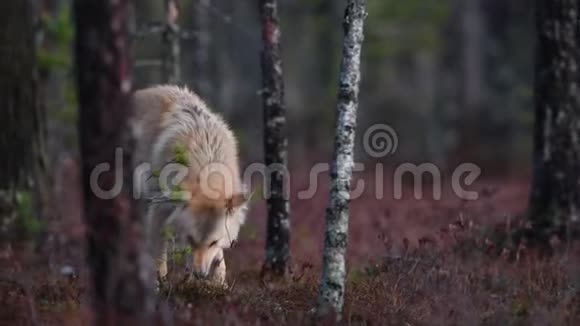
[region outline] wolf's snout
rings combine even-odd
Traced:
[[[192,269],[192,275],[197,279],[205,279],[209,277],[210,271],[209,264],[206,263],[202,261],[197,264],[194,264],[194,265]]]
[[[207,279],[209,275],[209,272],[207,271],[193,271],[193,274],[194,278],[200,280]]]
[[[200,280],[206,280],[213,279],[217,277],[221,281],[225,275],[220,275],[225,273],[225,265],[223,262],[223,251],[220,247],[215,249],[207,251],[202,250],[200,251],[194,252],[194,255],[192,273],[193,278]]]
[[[222,262],[223,258],[217,258],[213,260],[214,261],[210,264],[209,268],[206,268],[194,269],[192,275],[193,273],[194,278],[199,280],[208,279],[210,276],[214,271],[220,264]]]

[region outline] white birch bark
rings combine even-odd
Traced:
[[[324,316],[333,313],[340,319],[344,301],[346,269],[346,255],[348,231],[350,188],[353,164],[354,144],[360,79],[360,62],[363,39],[364,20],[366,16],[366,0],[348,0],[344,21],[344,29],[345,35],[343,47],[343,56],[341,65],[337,109],[336,129],[334,155],[331,172],[331,187],[329,203],[326,213],[326,227],[323,260],[323,270],[317,306],[317,316]]]

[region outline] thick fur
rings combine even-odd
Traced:
[[[160,195],[166,186],[160,187],[161,173],[176,161],[176,147],[185,150],[186,162],[181,164],[185,167],[187,174],[184,178],[169,184],[184,192],[183,201],[148,204],[146,219],[149,237],[156,253],[158,265],[158,276],[164,278],[167,273],[167,246],[159,233],[164,226],[169,225],[173,227],[180,239],[186,240],[192,247],[193,274],[201,278],[208,278],[220,283],[225,282],[225,263],[223,259],[223,250],[231,247],[237,237],[241,226],[245,220],[247,206],[240,177],[236,138],[223,119],[209,110],[204,102],[194,93],[186,89],[173,86],[159,86],[137,91],[134,95],[133,102],[136,119],[132,123],[132,128],[137,139],[135,159],[136,166],[151,165],[149,172],[137,178],[141,180],[148,180],[138,190],[142,192],[144,197],[152,198]]]

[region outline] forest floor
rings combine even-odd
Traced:
[[[472,186],[482,195],[475,201],[462,201],[445,189],[441,200],[426,199],[416,200],[407,192],[402,200],[393,200],[387,188],[384,199],[378,201],[370,191],[352,202],[348,254],[348,271],[344,324],[407,325],[578,325],[580,321],[580,298],[578,283],[580,279],[580,248],[553,243],[559,253],[549,258],[540,258],[530,249],[510,243],[508,233],[520,225],[519,220],[525,209],[528,193],[528,179],[488,177]],[[259,278],[264,249],[265,204],[256,202],[241,233],[238,245],[227,253],[229,289],[219,289],[171,280],[163,290],[162,298],[178,325],[238,323],[292,325],[305,323],[316,300],[319,279],[325,210],[327,203],[327,180],[323,176],[314,199],[299,200],[292,196],[292,272],[285,282],[272,282]],[[24,243],[0,251],[0,325],[81,325],[91,318],[89,286],[83,260],[83,230],[79,207],[72,204],[81,200],[73,185],[78,179],[78,170],[65,166],[58,190],[60,218],[48,227],[50,241],[44,246]],[[305,189],[308,174],[293,179],[297,189]],[[374,177],[360,174],[357,179],[366,181],[374,189]]]

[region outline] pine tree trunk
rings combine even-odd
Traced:
[[[360,62],[364,33],[364,20],[366,16],[366,0],[349,0],[345,13],[344,24],[345,35],[343,49],[343,57],[340,72],[339,89],[337,110],[335,144],[333,160],[331,171],[331,189],[329,203],[326,213],[326,227],[323,258],[323,270],[318,301],[317,312],[320,317],[334,313],[339,319],[343,307],[345,288],[346,266],[346,254],[348,233],[350,190],[353,165],[354,145],[360,78]]]
[[[570,227],[579,221],[580,199],[580,97],[578,81],[580,29],[579,15],[580,5],[577,0],[536,0],[538,41],[536,47],[535,112],[536,118],[534,134],[534,171],[529,213],[532,224],[532,230],[537,242],[546,244],[550,236],[554,234],[565,235],[564,231],[573,231]]]
[[[280,45],[281,33],[279,23],[277,0],[259,0],[259,8],[262,26],[262,36],[264,45],[261,58],[263,88],[262,92],[264,116],[264,146],[265,164],[272,169],[269,179],[269,197],[267,201],[268,214],[266,248],[266,259],[263,269],[263,273],[279,276],[284,276],[288,268],[290,254],[289,250],[290,228],[288,194],[285,193],[285,172],[278,167],[287,167],[287,147],[283,73]]]
[[[162,57],[163,65],[162,78],[164,83],[171,84],[178,84],[181,80],[180,72],[181,72],[180,60],[181,44],[180,28],[178,24],[179,7],[178,6],[177,0],[165,0],[165,29],[163,33],[163,59]]]
[[[37,72],[35,48],[34,11],[31,1],[0,1],[0,123],[1,127],[0,138],[0,152],[3,156],[0,160],[0,240],[5,240],[7,235],[14,226],[18,197],[36,195],[31,192],[36,190],[37,183],[42,161],[42,148],[41,135],[43,131],[42,124],[43,119],[37,100]]]
[[[128,100],[131,86],[127,36],[127,18],[128,0],[109,1],[95,0],[77,0],[74,4],[76,31],[75,51],[80,110],[79,117],[80,150],[82,159],[84,203],[88,240],[88,262],[91,269],[96,308],[97,324],[119,324],[125,321],[135,323],[149,323],[154,307],[154,282],[151,261],[148,256],[141,236],[143,232],[140,212],[130,193],[132,183],[131,162],[132,144],[127,125],[132,110]],[[89,179],[96,166],[109,163],[110,170],[102,174],[98,181],[101,190],[109,190],[122,181],[120,193],[111,199],[105,199],[96,192]],[[117,157],[117,148],[122,149],[122,162]],[[122,172],[122,180],[114,180]]]

